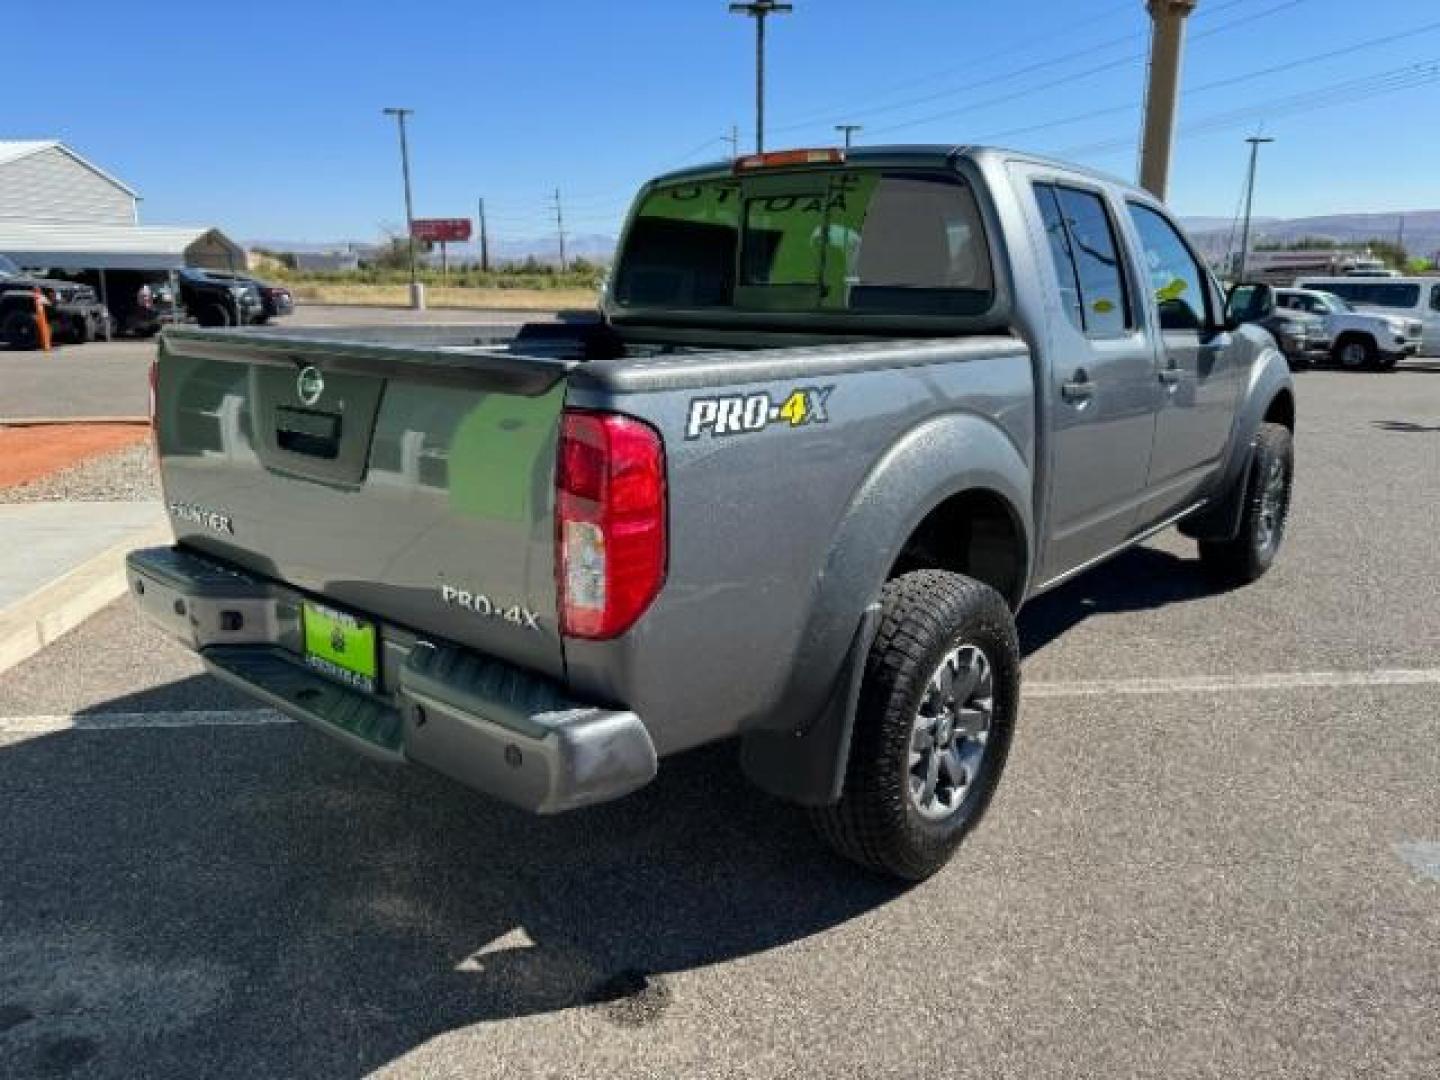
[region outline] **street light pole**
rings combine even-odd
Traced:
[[[773,14],[787,14],[793,12],[793,3],[781,3],[776,0],[747,0],[749,2],[729,3],[729,12],[739,14],[754,18],[756,25],[756,154],[764,151],[764,79],[765,25],[767,17]]]
[[[1272,138],[1264,138],[1256,136],[1247,138],[1250,148],[1250,155],[1238,271],[1236,275],[1236,283],[1244,283],[1248,264],[1252,209],[1259,146],[1276,140]]]
[[[387,107],[382,110],[383,114],[395,117],[397,121],[401,153],[406,213],[406,221],[409,263],[410,299],[412,308],[418,310],[424,307],[423,293],[418,282],[415,241],[413,227],[413,209],[406,123],[407,116],[412,115],[414,110],[409,108]]]
[[[844,146],[848,150],[852,144],[852,135],[857,132],[863,130],[863,125],[857,124],[837,124],[834,129],[843,134]]]

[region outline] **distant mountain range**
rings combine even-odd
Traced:
[[[1252,243],[1291,243],[1308,237],[1322,237],[1342,243],[1357,243],[1376,238],[1394,240],[1403,228],[1403,242],[1412,255],[1432,257],[1440,250],[1440,210],[1415,210],[1402,212],[1341,214],[1296,218],[1261,217],[1252,220]],[[1238,227],[1232,241],[1232,219],[1199,215],[1180,219],[1206,257],[1221,257],[1232,242],[1238,245]],[[522,239],[495,239],[491,244],[491,260],[517,263],[530,257],[549,262],[558,261],[558,243],[553,235]],[[279,252],[322,253],[355,251],[363,255],[375,245],[360,241],[322,243],[279,240],[251,240],[245,246]],[[566,238],[566,256],[604,261],[614,256],[616,237],[602,233],[578,233]],[[451,244],[448,254],[453,264],[479,260],[478,244]],[[432,261],[440,259],[437,251]]]
[[[1433,257],[1440,249],[1440,210],[1416,210],[1391,213],[1343,214],[1287,219],[1266,217],[1252,219],[1252,246],[1260,242],[1285,244],[1312,237],[1329,239],[1342,243],[1362,243],[1370,239],[1402,240],[1407,250],[1414,256]],[[1207,257],[1223,255],[1231,242],[1232,220],[1213,217],[1181,218],[1185,227]],[[1233,244],[1238,247],[1238,225]]]
[[[493,239],[490,244],[491,260],[499,262],[522,262],[531,257],[541,261],[554,263],[558,261],[558,239],[552,236],[523,239]],[[261,249],[272,252],[313,254],[356,253],[362,257],[376,247],[375,243],[360,241],[338,241],[331,243],[301,242],[278,239],[256,239],[243,242],[248,250]],[[582,257],[592,260],[608,260],[613,254],[617,242],[615,237],[600,233],[579,233],[566,236],[566,258]],[[479,261],[479,244],[472,242],[448,245],[447,255],[452,265]],[[441,258],[438,247],[429,259],[438,264]]]

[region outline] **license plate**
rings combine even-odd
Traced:
[[[318,604],[305,601],[302,605],[302,623],[305,661],[309,666],[331,678],[364,692],[373,693],[377,688],[377,636],[374,624]]]

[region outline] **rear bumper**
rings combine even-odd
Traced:
[[[657,773],[656,753],[648,733],[637,714],[573,701],[554,683],[508,664],[449,644],[423,640],[400,628],[380,624],[382,693],[366,694],[321,675],[307,666],[301,653],[300,593],[177,547],[134,551],[126,558],[130,595],[150,620],[199,655],[216,677],[382,761],[422,763],[478,790],[535,813],[548,814],[617,798],[646,784]]]

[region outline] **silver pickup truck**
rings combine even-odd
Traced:
[[[847,857],[910,880],[936,872],[985,810],[1003,768],[1018,712],[1021,667],[1013,616],[1027,599],[1173,524],[1199,541],[1199,558],[1223,583],[1245,583],[1265,573],[1282,541],[1291,484],[1295,398],[1286,364],[1269,335],[1229,316],[1219,287],[1164,208],[1144,192],[1080,168],[1008,151],[944,146],[781,152],[666,175],[643,187],[631,212],[599,319],[499,329],[167,330],[154,373],[154,423],[175,546],[133,552],[127,568],[135,601],[221,679],[381,760],[422,764],[531,811],[550,813],[619,797],[651,781],[661,757],[734,736],[745,772],[765,791],[810,808],[822,836]]]

